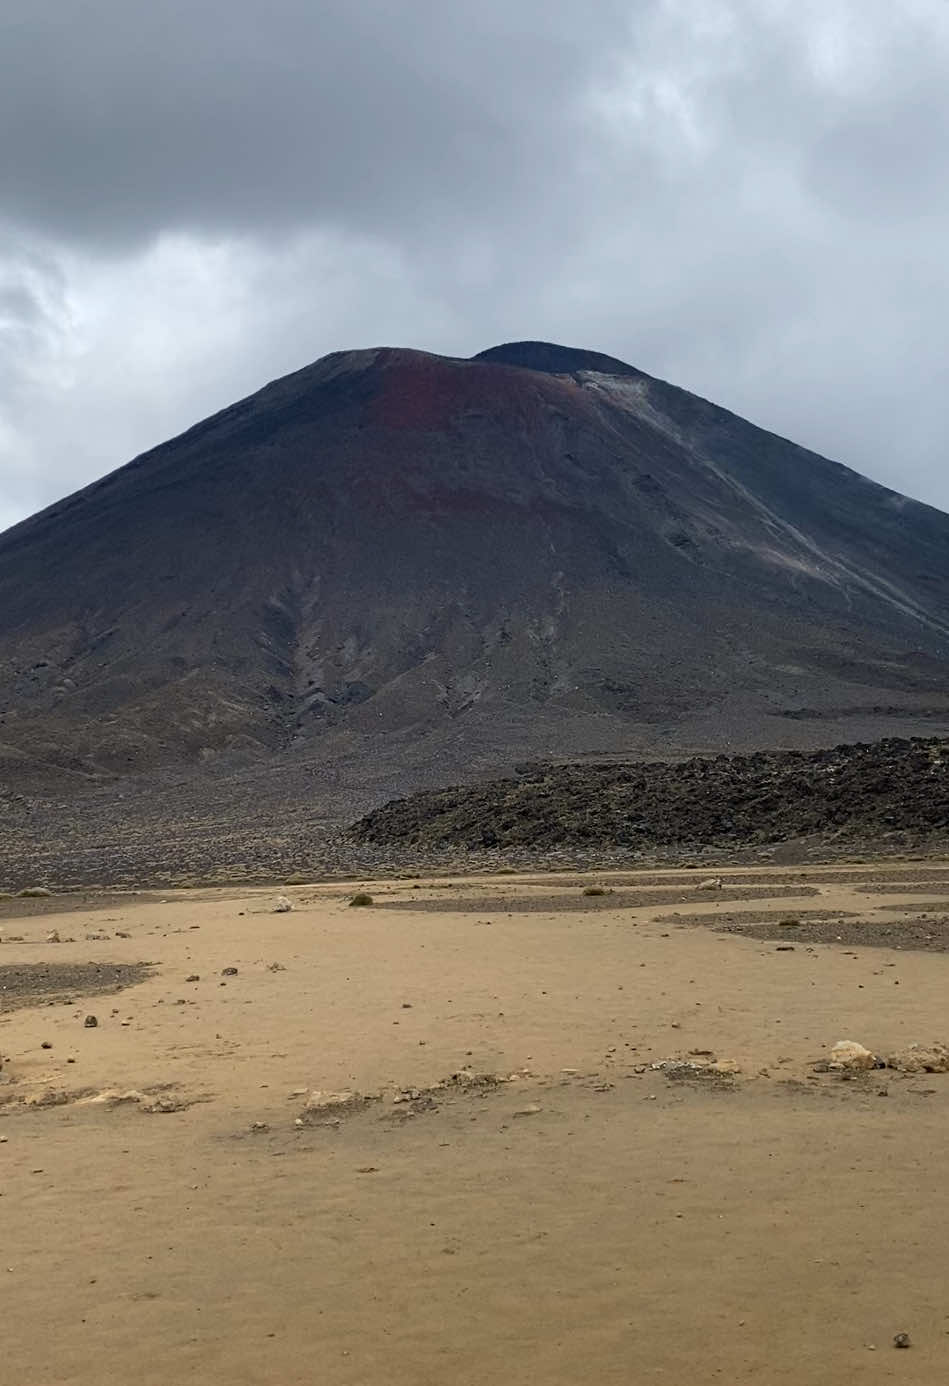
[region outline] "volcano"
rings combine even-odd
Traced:
[[[9,791],[64,794],[74,787],[195,772],[245,783],[282,767],[287,793],[353,808],[408,789],[508,770],[518,761],[812,747],[848,740],[949,732],[949,518],[611,357],[549,344],[521,341],[462,360],[391,347],[335,353],[261,390],[0,536],[0,780]]]

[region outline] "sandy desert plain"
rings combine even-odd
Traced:
[[[14,1386],[97,1386],[178,1382],[342,1386],[573,1386],[581,1382],[935,1383],[949,1380],[949,1073],[876,1068],[856,1073],[826,1071],[834,1042],[855,1039],[882,1057],[949,1038],[949,859],[721,870],[721,888],[697,889],[696,871],[435,878],[20,899],[0,901],[0,1279],[4,1381]],[[359,887],[372,891],[372,907],[349,906]]]

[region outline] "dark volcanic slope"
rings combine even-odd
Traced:
[[[675,764],[537,767],[519,779],[422,793],[384,805],[353,825],[353,837],[365,843],[423,850],[537,849],[742,847],[812,836],[830,844],[845,841],[882,845],[897,835],[909,841],[944,844],[949,827],[949,741],[938,739],[906,741],[892,739],[866,746],[845,746],[813,753],[760,753],[746,757],[698,758]]]
[[[949,518],[605,356],[539,343],[518,343],[463,361],[389,348],[335,354],[260,391],[0,537],[0,783],[34,793],[111,774],[179,767],[304,766],[315,776],[291,792],[330,796],[346,783],[371,796],[510,765],[514,758],[805,744],[949,726]]]

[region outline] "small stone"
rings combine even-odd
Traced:
[[[894,1335],[893,1342],[894,1347],[898,1349],[907,1349],[911,1347],[911,1342],[909,1334],[905,1332],[901,1332]]]
[[[57,944],[61,942],[61,938],[58,930],[53,929],[46,936],[46,942],[49,943]]]
[[[233,976],[238,974],[238,968],[233,966],[229,966],[222,969],[221,976]]]
[[[513,1114],[514,1118],[526,1117],[538,1114],[543,1111],[542,1107],[536,1104],[530,1104],[522,1108],[516,1110]]]
[[[292,911],[293,907],[292,903],[288,897],[284,896],[278,896],[274,904],[272,912],[279,913],[288,912]]]
[[[85,1016],[84,1023],[84,1028],[96,1028],[98,1025],[98,1021],[96,1016],[92,1014]]]
[[[186,982],[190,983],[199,982],[200,978],[199,974],[191,974],[186,978]]]
[[[775,951],[795,951],[795,946],[790,944],[778,944]]]
[[[43,1041],[41,1044],[41,1048],[45,1050],[51,1050],[53,1046],[50,1041]]]

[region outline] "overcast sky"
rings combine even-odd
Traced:
[[[542,338],[605,351],[708,397],[911,495],[949,509],[946,437],[949,414],[949,2],[943,0],[207,0],[6,0],[0,11],[0,529],[274,378],[337,348],[399,343],[464,356],[506,339]]]

